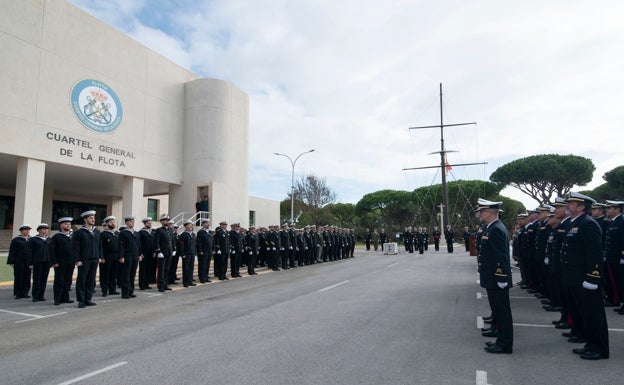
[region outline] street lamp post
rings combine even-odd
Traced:
[[[294,183],[294,175],[295,165],[297,161],[302,155],[316,151],[314,150],[316,149],[312,149],[310,150],[302,153],[297,156],[294,161],[293,161],[291,157],[285,154],[279,153],[274,153],[275,155],[287,157],[290,162],[292,167],[291,180],[291,210],[290,223],[294,225],[294,192],[295,188]]]

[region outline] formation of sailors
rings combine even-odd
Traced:
[[[555,328],[565,330],[562,334],[568,342],[584,344],[572,351],[583,359],[596,360],[609,358],[608,330],[605,307],[611,307],[620,314],[624,314],[624,223],[623,215],[624,201],[608,200],[602,205],[590,197],[573,191],[567,198],[558,197],[552,205],[544,205],[518,216],[512,242],[513,257],[518,263],[521,276],[519,286],[541,299],[545,311],[561,313],[559,319],[553,321]],[[484,337],[495,337],[501,333],[498,316],[493,309],[491,317],[483,318],[493,326],[482,329]],[[481,257],[485,230],[477,232],[477,247]]]
[[[135,298],[135,284],[138,271],[138,285],[140,290],[150,290],[153,283],[161,293],[173,289],[169,286],[177,283],[177,270],[181,260],[182,270],[182,283],[184,287],[195,286],[195,272],[201,284],[211,282],[209,275],[211,260],[215,277],[220,280],[241,277],[240,268],[247,267],[247,275],[256,275],[255,267],[266,267],[274,271],[284,270],[354,257],[355,241],[354,230],[328,226],[306,226],[302,228],[287,224],[256,228],[242,229],[239,223],[229,224],[223,220],[213,232],[209,219],[200,219],[200,229],[195,231],[193,222],[188,220],[183,223],[184,230],[178,233],[178,227],[166,214],[159,218],[160,227],[154,228],[151,217],[142,218],[143,229],[135,230],[135,216],[125,216],[121,227],[117,228],[117,218],[110,216],[104,218],[101,231],[95,227],[95,210],[90,210],[80,214],[85,224],[76,231],[72,231],[72,217],[62,217],[58,221],[60,231],[48,238],[49,226],[43,223],[36,227],[37,235],[30,237],[31,226],[24,224],[19,228],[20,234],[11,241],[7,263],[14,267],[14,295],[16,299],[31,298],[33,302],[46,301],[45,292],[50,268],[54,268],[54,305],[75,302],[69,298],[74,271],[77,267],[76,296],[79,308],[97,305],[92,301],[96,286],[96,276],[99,269],[99,284],[102,296],[119,295],[125,299]],[[32,297],[29,295],[32,280]]]
[[[412,227],[406,227],[402,235],[403,244],[405,249],[408,253],[412,253],[416,250],[421,254],[428,250],[429,238],[429,234],[426,228],[421,227],[412,229]],[[436,250],[440,249],[438,247]]]

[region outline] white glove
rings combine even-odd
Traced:
[[[288,248],[291,250],[293,250],[293,247],[291,246]],[[623,261],[623,263],[624,263],[624,262]]]
[[[544,260],[544,264],[547,265],[549,264],[549,259],[547,256]]]
[[[172,254],[172,256],[176,256],[176,251],[173,251]]]
[[[285,251],[284,250],[283,246],[282,248],[280,248],[281,251]]]
[[[220,255],[221,255],[221,251],[219,250],[217,250],[217,254]]]
[[[274,247],[271,249],[275,251],[277,249]]]
[[[251,251],[247,254],[252,255],[253,255],[253,253]]]
[[[164,258],[164,257],[163,253],[159,252],[157,255],[158,258]]]
[[[598,285],[596,284],[592,284],[584,280],[582,284],[583,288],[590,290],[594,290],[598,289]]]
[[[501,289],[507,288],[508,284],[507,282],[497,282],[498,287]]]
[[[620,264],[624,264],[624,259],[621,258],[620,260]]]
[[[270,251],[270,247],[267,247],[266,250],[269,251]]]
[[[231,254],[236,254],[236,252],[237,251],[233,250],[232,249]]]

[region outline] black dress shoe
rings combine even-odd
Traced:
[[[563,332],[561,335],[564,337],[569,338],[575,336],[573,333],[569,332]]]
[[[588,360],[592,360],[607,359],[608,357],[603,356],[598,353],[594,352],[588,350],[580,356],[583,359]]]
[[[182,285],[186,288],[187,288],[190,286],[187,284]]]
[[[147,286],[146,285],[145,290],[149,290],[153,288],[149,286]]]
[[[85,301],[85,305],[88,306],[96,306],[96,303],[95,303],[91,301]]]
[[[544,305],[548,305],[550,304],[550,300],[546,299],[542,299],[540,302]]]
[[[556,325],[555,326],[556,329],[571,329],[571,324],[570,326],[567,322],[563,322]]]
[[[40,301],[36,298],[33,298],[32,301],[33,302],[37,302]]]
[[[482,332],[482,336],[487,337],[497,337],[497,331],[495,330],[488,330],[490,331]]]
[[[28,299],[32,297],[29,295],[24,295],[23,298],[27,298]]]
[[[562,323],[565,323],[563,322],[568,323],[564,320],[560,319],[559,320],[551,321],[552,324],[555,325]]]
[[[487,320],[484,320],[484,323],[487,324],[493,324],[494,321],[491,319]]]
[[[512,352],[512,348],[507,348],[499,347],[501,346],[495,344],[495,345],[490,346],[486,346],[484,349],[489,353],[500,354],[502,353],[507,354],[511,354]]]
[[[583,347],[581,348],[576,348],[572,350],[574,354],[580,354],[578,355],[584,354],[589,351],[587,348]]]
[[[496,329],[494,327],[490,326],[488,327],[481,328],[481,331],[484,332],[490,331],[493,330],[495,331]]]
[[[585,343],[587,342],[584,338],[576,336],[575,336],[568,338],[568,342],[573,343]]]
[[[102,293],[102,297],[106,297],[109,295],[106,293]]]
[[[130,299],[130,296],[128,295],[122,295],[121,298],[124,299]]]
[[[54,305],[57,306],[61,305],[61,302],[56,302],[55,300]]]
[[[120,293],[121,292],[113,291],[108,294],[113,295],[119,295]]]
[[[15,296],[16,301],[18,299],[22,299],[26,297],[23,296]]]
[[[72,300],[65,300],[67,301],[62,301],[62,303],[66,303],[71,304],[69,303],[74,303],[74,301]]]
[[[158,291],[160,292],[164,292],[167,291],[163,288],[159,288]]]
[[[195,286],[198,285],[194,283],[190,283],[189,286]]]
[[[138,297],[134,294],[130,294],[129,297],[131,298],[135,298]]]
[[[86,303],[80,302],[78,304],[78,308],[85,308],[86,305],[84,304]]]
[[[485,344],[487,346],[495,346],[496,344],[496,342],[490,341],[486,341]]]
[[[206,283],[210,283],[213,282],[209,279],[208,279],[204,282]]]
[[[163,289],[170,291],[173,289],[168,286],[167,286]]]
[[[607,307],[617,307],[621,305],[618,304],[614,304],[610,302],[606,301],[605,300],[604,306]]]

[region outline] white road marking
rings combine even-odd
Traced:
[[[128,363],[126,362],[119,362],[119,363],[106,367],[84,375],[80,376],[68,381],[64,382],[58,385],[68,385],[73,384],[102,373],[116,368],[124,365]]]
[[[396,265],[400,263],[398,262],[394,262],[396,263],[393,263],[387,266],[387,267],[391,267]]]
[[[482,299],[482,294],[481,292],[477,292],[476,294],[476,298],[478,299]]]
[[[68,313],[66,312],[59,312],[61,313],[56,313],[43,316],[39,316],[35,318],[33,318],[17,321],[14,323],[19,323],[31,321],[44,318],[47,318],[59,315],[66,314]]]
[[[487,372],[485,371],[476,370],[476,385],[489,385],[487,382]]]
[[[480,284],[480,279],[479,279],[475,282],[478,284]]]
[[[510,298],[519,299],[536,299],[536,297],[532,296],[510,296]]]
[[[477,328],[479,328],[479,329],[484,327],[484,322],[482,317],[481,316],[477,316]]]
[[[349,282],[349,280],[345,280],[345,281],[335,284],[325,288],[319,290],[318,292],[323,292],[327,290],[329,290],[336,287],[340,286]]]
[[[29,317],[29,319],[28,319],[17,321],[14,323],[18,323],[30,321],[43,318],[46,318],[63,314],[65,314],[68,312],[63,312],[46,315],[40,315],[27,313],[17,312],[1,309],[0,308],[0,312],[22,316]]]
[[[554,328],[554,325],[547,325],[533,324],[529,324],[515,323],[512,325],[516,326],[527,327],[547,328]],[[624,332],[624,329],[609,328],[608,331],[615,332]]]

